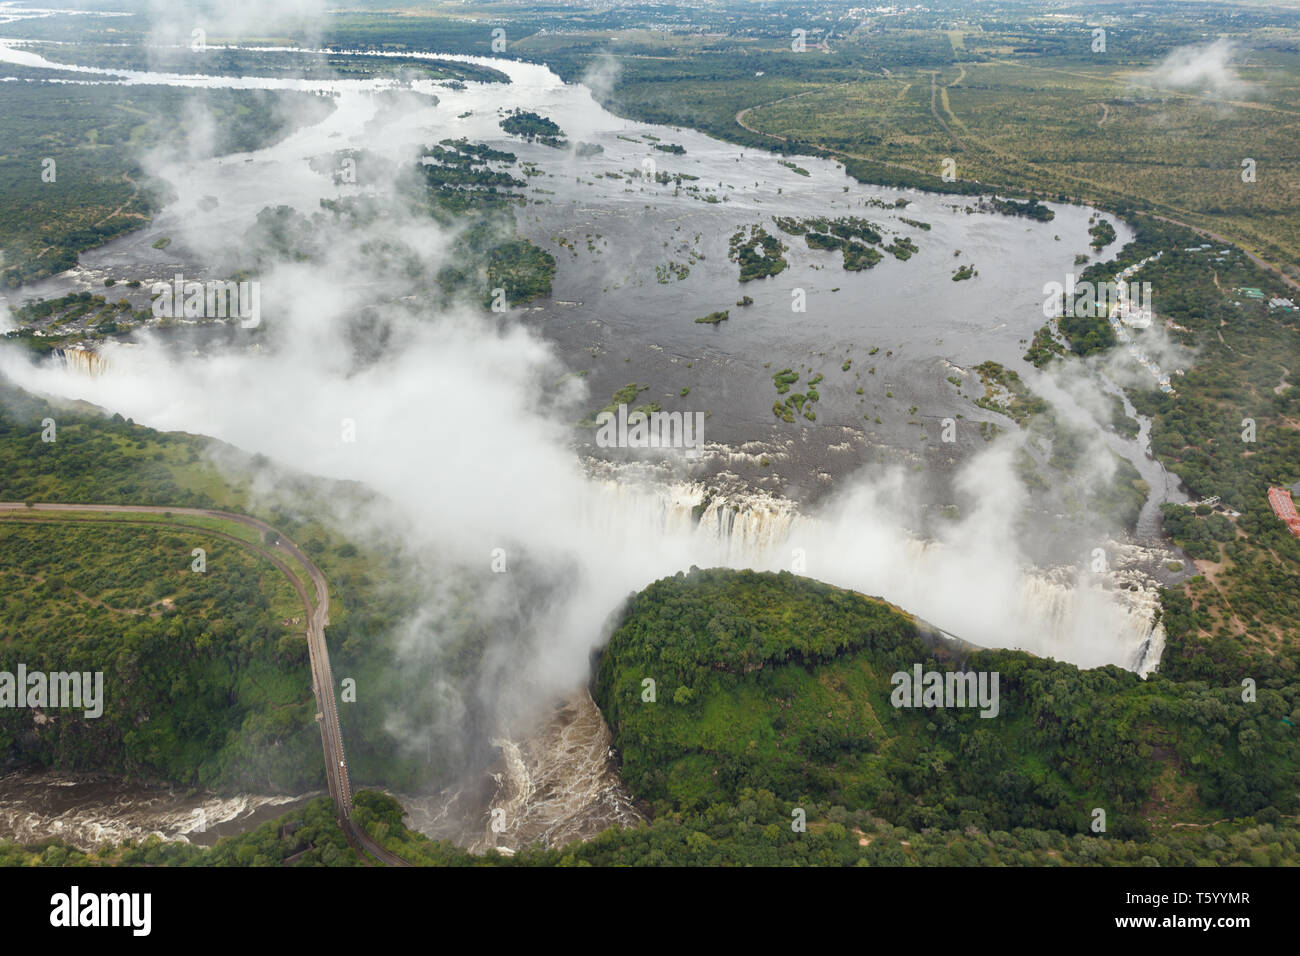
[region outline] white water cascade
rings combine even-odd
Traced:
[[[1131,567],[1138,548],[1109,541],[1106,548],[1118,565],[1101,572],[1070,566],[1041,569],[1019,560],[998,541],[967,533],[948,541],[922,540],[873,509],[842,508],[824,517],[801,514],[794,501],[740,491],[713,495],[704,485],[692,482],[643,483],[600,479],[592,482],[585,516],[614,549],[658,539],[668,546],[657,551],[660,567],[648,580],[694,566],[792,571],[886,600],[971,643],[984,647],[1020,649],[1087,668],[1114,664],[1145,676],[1155,669],[1164,646],[1164,628],[1155,620],[1159,605],[1156,581]]]
[[[91,377],[97,377],[105,373],[108,368],[108,362],[106,358],[101,352],[79,345],[74,345],[59,351],[64,365],[69,371]]]

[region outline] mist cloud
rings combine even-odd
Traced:
[[[616,58],[610,55],[604,55],[594,60],[583,75],[580,82],[591,90],[594,97],[598,102],[604,102],[613,92],[616,83],[621,72],[621,64]]]
[[[1242,49],[1235,41],[1221,39],[1207,45],[1181,47],[1174,50],[1152,71],[1141,78],[1144,83],[1157,89],[1208,91],[1221,98],[1240,98],[1252,91],[1252,85],[1240,78],[1232,64]]]
[[[199,29],[205,32],[207,42],[228,38],[249,39],[275,39],[287,34],[305,37],[313,46],[318,42],[326,8],[325,0],[220,0],[214,3],[165,0],[150,0],[150,17],[151,27],[148,43],[160,46],[190,46],[195,40],[194,30]]]

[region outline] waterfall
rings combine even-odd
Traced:
[[[1007,643],[1039,656],[1067,660],[1083,668],[1115,664],[1145,676],[1157,667],[1164,645],[1164,627],[1155,620],[1160,601],[1155,586],[1124,585],[1126,576],[1120,572],[1110,572],[1098,583],[1083,580],[1070,569],[1055,569],[1045,572],[1026,572],[1016,605],[1016,614],[1028,623],[1018,636],[1023,643]]]
[[[634,549],[646,570],[643,584],[691,566],[791,571],[886,600],[977,646],[1018,649],[1088,668],[1112,664],[1146,675],[1156,668],[1165,642],[1163,627],[1157,623],[1159,583],[1138,568],[1147,550],[1127,543],[1105,542],[1116,566],[1096,572],[1074,566],[1034,567],[991,542],[960,537],[946,542],[921,539],[897,523],[883,524],[873,515],[805,515],[794,501],[745,490],[734,482],[725,490],[696,481],[615,480],[605,477],[593,479],[585,515],[592,528],[621,549]]]
[[[109,366],[106,358],[99,352],[81,345],[74,345],[56,351],[66,369],[91,377],[97,377],[105,373]]]

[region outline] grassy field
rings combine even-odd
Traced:
[[[1090,66],[1041,58],[957,65],[941,70],[906,70],[849,83],[830,85],[752,109],[743,116],[747,126],[773,135],[815,142],[841,154],[886,161],[940,176],[947,158],[959,179],[1019,187],[1147,209],[1237,238],[1248,249],[1287,263],[1300,262],[1300,158],[1293,146],[1300,137],[1300,110],[1294,107],[1300,55],[1277,52],[1257,60],[1243,75],[1253,77],[1266,100],[1225,102],[1197,93],[1155,90],[1143,85],[1144,72],[1127,67]],[[1242,182],[1245,158],[1256,160],[1256,182]]]
[[[233,538],[247,545],[265,549],[260,535],[255,529],[236,521],[192,515],[140,514],[124,513],[31,511],[27,512],[0,512],[0,527],[6,522],[30,525],[80,523],[97,523],[107,525],[129,537],[130,528],[144,528],[148,534],[158,529],[176,530],[183,534],[191,530],[208,540],[217,537],[226,540]],[[292,588],[295,581],[314,599],[314,586],[305,570],[295,561],[287,561],[286,565],[290,570],[287,580]],[[288,604],[277,609],[288,612],[281,617],[302,616],[302,605],[295,590],[290,590]],[[203,543],[196,543],[193,547],[201,547]]]

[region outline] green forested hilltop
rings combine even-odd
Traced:
[[[202,528],[151,527],[92,519],[85,523],[0,517],[0,545],[6,558],[0,573],[0,670],[103,672],[102,714],[92,720],[71,709],[0,708],[0,755],[68,770],[108,771],[131,777],[212,786],[271,787],[293,791],[321,786],[323,776],[300,601],[280,571],[240,546]],[[191,568],[193,548],[205,549],[206,570],[200,574]]]
[[[187,518],[193,527],[179,528],[149,516],[87,516],[88,522],[61,521],[57,515],[21,512],[0,518],[0,539],[6,559],[0,573],[0,669],[103,671],[105,712],[94,720],[54,710],[52,721],[39,725],[30,709],[0,709],[0,751],[5,757],[70,770],[113,772],[131,777],[217,787],[268,787],[295,791],[320,786],[323,776],[302,624],[303,605],[280,570],[220,533],[219,523]],[[225,479],[206,455],[223,446],[202,436],[154,431],[83,405],[54,405],[0,380],[0,499],[241,509],[245,491]],[[193,548],[205,549],[206,571],[192,571]],[[54,420],[53,442],[41,440],[49,419]]]
[[[629,788],[661,812],[691,812],[738,799],[741,789],[766,789],[793,806],[805,800],[870,810],[900,827],[998,829],[1027,826],[1070,833],[1087,832],[1094,807],[1106,809],[1110,834],[1146,839],[1155,825],[1256,814],[1271,820],[1295,812],[1300,743],[1294,724],[1300,724],[1300,684],[1293,672],[1257,677],[1258,702],[1243,703],[1239,674],[1226,674],[1212,682],[1175,682],[1157,675],[1145,681],[1116,667],[1088,670],[1011,651],[962,652],[926,647],[911,620],[874,600],[789,574],[696,570],[656,582],[633,599],[601,660],[594,696],[610,722]],[[978,709],[917,709],[892,707],[890,675],[917,665],[927,671],[970,670],[1000,673],[999,713],[984,719]],[[655,680],[655,700],[645,700],[645,679]]]
[[[46,511],[0,518],[0,537],[6,558],[0,572],[0,668],[104,671],[105,714],[96,720],[66,719],[36,729],[31,710],[0,709],[0,755],[69,770],[98,771],[219,788],[272,788],[299,792],[323,785],[323,768],[307,661],[303,604],[281,572],[220,532],[248,541],[256,535],[219,521],[187,516],[181,529],[165,516],[87,515],[83,524]],[[336,672],[348,674],[360,658],[378,683],[396,671],[381,634],[349,642],[352,608],[367,608],[367,623],[391,613],[391,600],[374,595],[371,575],[383,555],[360,551],[314,515],[316,497],[330,494],[338,501],[356,489],[274,471],[284,502],[251,509],[249,488],[267,462],[201,436],[155,431],[82,404],[53,404],[0,380],[0,500],[215,508],[254,514],[295,539],[323,569],[332,588],[330,639]],[[345,713],[352,725],[373,734],[376,746],[352,751],[366,772],[385,782],[403,759],[384,755],[382,708],[361,706]],[[205,548],[207,571],[191,571],[192,549]],[[55,421],[54,442],[41,440],[47,418]]]

